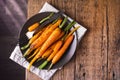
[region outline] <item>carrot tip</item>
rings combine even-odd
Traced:
[[[52,68],[53,64],[51,63],[48,69],[48,71]]]
[[[43,59],[41,58],[40,57],[37,61],[37,62]]]
[[[31,51],[29,48],[24,54],[23,56],[25,57],[25,56],[29,55],[29,54]]]
[[[32,65],[37,59],[35,56],[29,64],[28,68],[29,72]]]
[[[22,47],[21,46],[21,50],[23,50],[29,47],[30,44],[28,42],[28,44]]]
[[[29,59],[27,60],[29,60],[33,57],[35,56],[31,56],[27,58]]]

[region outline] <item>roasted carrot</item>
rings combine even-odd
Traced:
[[[46,27],[41,30],[31,38],[30,39],[27,45],[26,45],[20,48],[23,50],[29,47],[31,43],[32,43],[43,33],[41,32],[45,32],[43,31],[47,28]]]
[[[50,48],[49,49],[45,51],[45,52],[42,56],[41,58],[45,59],[46,58],[51,54],[53,50]]]
[[[29,57],[27,58],[29,59],[33,58],[38,52],[40,50],[41,46],[35,50],[33,54]]]
[[[54,51],[50,48],[48,49],[47,49],[43,55],[42,54],[42,58],[41,56],[37,61],[37,62],[43,59],[45,59]]]
[[[32,25],[28,28],[28,32],[29,30],[30,32],[34,30],[42,23],[50,18],[54,13],[52,12],[53,13],[49,13],[51,14],[41,20],[40,22],[37,22]]]
[[[37,58],[41,57],[44,52],[49,46],[55,42],[56,38],[60,35],[61,31],[61,29],[60,28],[56,28],[52,33],[50,36],[45,42],[41,48],[39,52],[37,57],[39,57]]]
[[[30,54],[34,49],[28,48],[24,54],[24,57]],[[50,25],[46,27],[43,33],[47,31],[47,29],[49,29],[51,25],[50,23]],[[27,46],[23,47],[23,49],[27,48],[28,45],[29,48],[29,42]],[[33,40],[32,38],[32,41],[30,42],[34,43],[32,42]],[[37,33],[35,36],[36,37]],[[36,41],[38,39],[35,40]]]
[[[52,62],[49,68],[48,67],[48,71],[55,63],[59,61],[59,60],[65,52],[71,43],[74,37],[74,35],[70,35],[72,36],[68,36],[70,37],[67,39],[62,47],[54,57],[52,60]]]
[[[48,57],[46,61],[42,63],[39,67],[39,69],[43,69],[47,64],[55,55],[58,51],[62,45],[62,41],[60,41],[62,40],[58,41],[53,49],[53,51],[49,57]]]
[[[29,30],[30,32],[37,28],[39,25],[39,23],[37,22],[35,23],[28,28],[28,32]]]
[[[46,49],[50,51],[47,52],[47,51],[41,56],[43,57],[40,57],[37,61],[37,62],[41,60],[42,59],[46,59],[44,58],[50,57],[48,56],[52,53],[54,48],[56,44],[56,42],[50,46],[49,49]],[[50,49],[52,49],[52,52],[51,51]],[[51,52],[51,53],[50,54],[50,52]]]
[[[40,58],[48,47],[55,42],[55,39],[60,35],[61,31],[61,29],[60,28],[56,28],[45,42],[42,46],[38,53],[37,54],[30,63],[28,67],[28,70],[30,70],[31,65],[39,58]]]

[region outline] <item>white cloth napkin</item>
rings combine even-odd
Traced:
[[[25,59],[22,54],[20,50],[19,44],[18,43],[11,55],[10,58],[12,60],[25,68],[27,68],[29,64]],[[49,71],[45,70],[41,70],[33,66],[32,66],[30,70],[32,72],[39,76],[41,79],[45,80],[49,80],[58,69],[54,69]],[[52,11],[53,12],[58,12],[58,10],[54,7],[48,3],[46,2],[43,6],[39,13],[42,12]],[[73,26],[77,27],[75,26],[79,26],[81,27],[77,30],[78,42],[80,41],[82,37],[85,33],[87,30],[86,28],[85,28],[81,25],[77,23]],[[68,19],[71,21],[73,20],[69,17]],[[65,13],[64,16],[66,16]]]

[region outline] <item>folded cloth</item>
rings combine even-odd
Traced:
[[[22,67],[27,68],[29,64],[30,63],[26,61],[22,54],[18,43],[17,45],[12,53],[10,57],[10,59],[22,66]],[[30,70],[32,72],[39,76],[41,79],[45,80],[49,80],[58,69],[53,69],[49,71],[45,70],[41,70],[33,66],[32,66]],[[78,43],[80,41],[82,37],[85,33],[87,30],[86,28],[85,28],[81,25],[77,23],[73,26],[77,27],[75,26],[80,26],[80,27],[77,31]],[[48,3],[46,2],[43,6],[39,13],[42,12],[46,12],[50,11],[54,12],[58,12],[58,10]],[[73,20],[69,17],[68,19],[71,21]],[[66,16],[65,13],[64,16]]]

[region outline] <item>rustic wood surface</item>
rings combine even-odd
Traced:
[[[53,80],[120,80],[120,0],[32,0],[28,0],[28,18],[32,16],[38,12],[44,4],[46,1],[48,2],[57,8],[65,11],[65,13],[74,19],[89,30],[87,31],[86,35],[83,38],[79,44],[78,48],[74,56],[70,62],[64,66],[61,70],[57,71],[55,75],[50,79]],[[42,80],[34,74],[26,70],[26,80]]]

